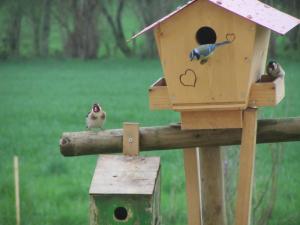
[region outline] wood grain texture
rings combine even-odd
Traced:
[[[160,57],[161,60],[162,56],[161,58],[161,52],[160,47],[161,49],[160,39],[159,37],[161,32],[160,27],[160,25],[158,25],[155,29],[154,27],[154,32],[153,32],[154,34],[156,45],[158,53]]]
[[[257,124],[257,109],[247,109],[244,113],[244,119],[242,137],[242,141],[240,149],[239,174],[237,190],[236,210],[235,219],[235,225],[250,225],[251,214],[252,192],[252,187],[254,171],[255,163],[256,140]]]
[[[226,218],[225,197],[223,175],[222,156],[221,147],[204,147],[200,149],[200,166],[201,188],[202,214],[203,224],[208,225],[226,225]]]
[[[98,159],[94,174],[90,188],[89,193],[92,194],[132,194],[151,195],[154,190],[156,180],[160,166],[160,161],[159,157],[135,157],[115,155],[101,155]]]
[[[247,90],[247,98],[249,98],[250,91],[251,85],[255,83],[265,71],[268,49],[271,31],[259,25],[256,25],[255,30],[255,43],[253,51],[253,55],[251,57],[251,69]]]
[[[149,101],[151,110],[159,110],[172,109],[178,111],[184,112],[197,111],[207,112],[228,110],[229,111],[236,110],[240,110],[244,108],[244,104],[230,104],[224,105],[220,104],[214,104],[210,106],[207,104],[199,104],[195,105],[191,104],[172,105],[168,92],[168,88],[165,83],[161,84],[161,78],[151,86],[149,90]],[[278,78],[274,80],[267,82],[259,82],[252,84],[250,91],[249,99],[248,104],[249,107],[256,107],[275,106],[281,102],[285,95],[285,85],[284,78]]]
[[[184,153],[184,166],[185,170],[186,186],[187,201],[188,215],[188,225],[201,225],[201,203],[200,199],[199,178],[199,172],[198,149],[194,148],[183,149]]]
[[[89,208],[89,225],[99,225],[99,213],[96,205],[95,198],[94,196],[90,195]]]
[[[139,153],[139,124],[137,123],[131,123],[125,122],[127,123],[123,123],[123,128],[124,132],[123,137],[123,153],[124,155],[133,156],[137,156]]]
[[[242,110],[245,108],[245,104],[234,102],[236,103],[230,102],[225,103],[227,104],[221,104],[217,103],[211,104],[206,103],[194,104],[176,104],[172,105],[172,109],[176,111],[183,112],[199,111],[204,112],[223,111],[227,111],[225,110],[232,111]]]
[[[168,93],[168,89],[164,78],[161,78],[155,82],[149,89],[149,105],[151,110],[157,110],[172,109],[171,101],[170,101]]]
[[[188,129],[212,129],[233,128],[241,128],[242,126],[242,111],[205,111],[201,112],[181,112],[181,127],[183,130]]]
[[[256,25],[251,22],[212,4],[208,1],[197,1],[191,6],[175,15],[170,19],[160,24],[160,32],[158,37],[160,45],[160,55],[165,77],[168,84],[168,90],[172,104],[178,107],[186,104],[201,105],[204,110],[206,106],[211,107],[215,105],[230,105],[236,103],[241,104],[243,108],[246,108],[246,103],[248,100],[250,80],[250,74],[253,54],[255,43],[255,31]],[[204,26],[209,26],[215,30],[217,37],[217,42],[225,41],[228,33],[234,33],[236,38],[233,43],[218,48],[205,64],[200,64],[199,61],[190,61],[189,54],[198,44],[195,37],[197,30]],[[195,85],[183,86],[180,81],[180,76],[186,74],[187,70],[192,70],[196,75],[196,81]]]
[[[150,127],[140,127],[140,150],[145,151],[161,149],[160,150],[168,149],[189,148],[200,146],[214,146],[237,145],[241,143],[241,129],[226,129],[204,130],[182,130],[179,124],[175,125]],[[123,129],[113,129],[109,130],[96,132],[91,131],[73,132],[67,132],[63,133],[60,142],[60,151],[65,156],[76,156],[94,154],[102,154],[121,153],[122,151]],[[257,143],[272,143],[277,142],[300,141],[300,118],[287,118],[283,119],[258,120]]]
[[[271,106],[275,106],[281,102],[285,95],[285,90],[284,79],[282,78],[278,78],[272,82],[268,82],[254,83],[251,87],[250,95],[249,100],[249,106],[254,107]]]

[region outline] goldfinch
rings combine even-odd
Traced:
[[[283,78],[285,76],[285,72],[282,67],[279,63],[273,60],[269,62],[266,69],[266,73],[270,76],[274,78],[278,78],[279,77]]]
[[[90,112],[87,114],[86,121],[86,125],[87,129],[96,128],[101,128],[103,131],[103,126],[106,118],[106,114],[105,111],[103,111],[101,107],[98,103],[94,103],[92,107]]]

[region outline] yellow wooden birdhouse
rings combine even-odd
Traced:
[[[284,82],[282,78],[270,83],[256,83],[265,70],[269,40],[271,30],[283,35],[298,24],[299,20],[256,0],[193,0],[144,29],[131,38],[134,38],[149,30],[154,29],[155,38],[164,74],[164,78],[153,84],[149,92],[151,109],[171,109],[182,112],[183,129],[186,123],[193,123],[184,120],[186,114],[188,118],[197,118],[197,128],[210,128],[241,127],[242,111],[249,106],[253,107],[271,105],[276,105],[284,96]],[[219,114],[226,115],[219,124],[216,119]],[[230,122],[223,121],[226,116]],[[206,121],[198,122],[204,117]]]

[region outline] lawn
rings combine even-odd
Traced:
[[[21,211],[22,224],[40,225],[55,224],[76,225],[88,224],[88,192],[97,156],[86,156],[74,158],[65,158],[60,154],[58,142],[62,131],[79,131],[85,129],[85,116],[92,103],[100,102],[107,114],[107,122],[104,129],[120,128],[124,121],[139,122],[141,126],[163,125],[178,121],[178,114],[170,111],[157,111],[153,112],[149,110],[147,92],[149,85],[162,75],[161,67],[157,60],[150,60],[126,59],[85,61],[76,60],[52,59],[44,60],[36,59],[28,60],[10,60],[0,64],[0,170],[0,224],[10,225],[15,223],[13,176],[12,160],[14,155],[18,155],[20,159]],[[277,201],[269,225],[298,225],[300,221],[300,184],[299,143],[283,143],[284,157],[279,173]],[[182,152],[178,150],[164,152],[151,152],[146,155],[160,155],[162,160],[162,201],[161,205],[162,225],[186,225],[185,181],[184,180]],[[299,62],[283,60],[282,64],[287,69],[286,90],[286,97],[278,107],[261,110],[260,118],[288,117],[299,116],[300,112],[299,96],[300,92],[298,86],[300,82],[299,69]],[[271,157],[269,145],[258,145],[256,168],[256,194],[261,191],[270,172],[270,163]],[[233,149],[227,154],[232,174],[236,172],[235,168],[237,151]]]

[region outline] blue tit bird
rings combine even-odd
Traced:
[[[103,111],[100,105],[96,103],[92,105],[92,107],[90,112],[87,114],[86,121],[86,126],[88,129],[95,128],[101,128],[103,131],[103,125],[105,121],[106,117],[106,115],[105,111]]]
[[[279,77],[283,78],[285,76],[285,72],[281,65],[277,62],[273,60],[271,60],[267,65],[266,71],[268,75],[274,78],[278,78]]]
[[[231,43],[231,41],[223,41],[223,42],[211,44],[206,44],[200,45],[196,48],[193,49],[190,53],[189,57],[191,61],[195,59],[200,60],[201,65],[202,64],[206,63],[208,59],[214,52],[216,48],[227,44]]]

